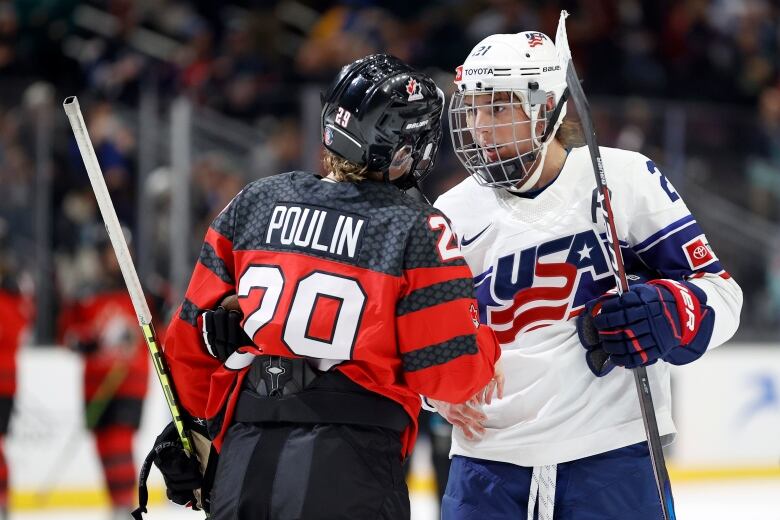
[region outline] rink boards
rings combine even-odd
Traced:
[[[746,478],[780,478],[780,369],[780,350],[776,346],[733,343],[710,352],[694,364],[673,369],[674,414],[679,434],[668,453],[672,482],[698,480]],[[61,348],[27,348],[20,350],[18,361],[19,386],[9,436],[5,443],[12,490],[12,506],[16,509],[97,505],[106,501],[102,488],[102,476],[92,440],[83,427],[81,358]],[[135,458],[137,465],[143,459],[157,434],[170,419],[157,380],[151,379],[141,429],[136,438]],[[428,471],[413,475],[410,485],[413,491],[425,491],[430,488]],[[161,479],[154,469],[149,480],[153,502],[161,499]],[[417,469],[426,464],[414,464]]]

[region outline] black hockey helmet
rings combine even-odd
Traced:
[[[383,54],[375,54],[356,61],[344,67],[324,95],[321,121],[323,145],[331,152],[357,165],[367,165],[370,171],[387,172],[396,153],[404,147],[409,147],[413,160],[409,175],[396,184],[404,188],[410,187],[425,176],[433,166],[441,136],[440,118],[443,110],[444,95],[429,76],[417,71],[394,56]]]

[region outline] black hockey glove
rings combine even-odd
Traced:
[[[175,426],[172,421],[165,428],[155,441],[153,461],[163,475],[168,499],[177,504],[182,505],[195,504],[195,497],[193,491],[202,488],[202,478],[198,463],[194,456],[188,456],[184,449]]]
[[[96,340],[90,340],[70,339],[70,338],[66,340],[67,347],[74,352],[84,355],[89,355],[94,353],[98,351],[99,346]]]
[[[253,345],[252,341],[244,331],[241,325],[243,315],[240,311],[228,310],[220,306],[216,310],[204,312],[201,316],[203,337],[208,352],[213,356],[223,362],[241,346]]]

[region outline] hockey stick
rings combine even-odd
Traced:
[[[95,153],[76,97],[72,96],[64,99],[63,106],[73,131],[112,245],[140,325],[168,406],[184,449],[190,457],[195,455],[191,432],[185,427],[174,388],[168,374],[168,370],[162,355],[156,333],[152,323],[152,317],[124,237],[99,164]],[[199,490],[196,490],[195,496],[198,503],[202,503]]]
[[[575,105],[590,153],[598,190],[600,194],[602,213],[604,220],[610,260],[619,295],[626,291],[629,287],[619,243],[607,182],[588,102],[580,83],[571,57],[565,26],[565,20],[569,13],[563,9],[559,21],[555,44],[566,71],[566,81],[570,91],[570,95]],[[632,370],[640,403],[641,411],[648,442],[649,450],[664,520],[675,520],[675,514],[670,481],[665,462],[647,372],[643,365]]]

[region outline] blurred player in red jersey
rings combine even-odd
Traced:
[[[10,263],[4,251],[3,236],[0,237],[0,520],[5,520],[8,516],[8,492],[9,474],[4,451],[5,438],[8,432],[10,420],[16,388],[16,356],[19,346],[24,342],[24,338],[31,316],[31,303],[21,292],[12,277]],[[0,221],[0,235],[3,230]]]
[[[416,436],[421,394],[449,402],[463,402],[494,383],[499,349],[493,331],[479,324],[470,270],[464,263],[446,218],[431,206],[416,201],[402,192],[430,170],[439,144],[443,95],[430,78],[389,55],[373,55],[345,66],[323,98],[322,123],[326,177],[299,170],[262,179],[246,186],[210,226],[184,301],[171,324],[165,341],[165,356],[184,409],[195,418],[206,418],[214,445],[220,452],[210,504],[212,520],[242,519],[345,518],[402,519],[410,516],[408,491],[403,477],[402,460],[411,452]],[[165,477],[169,498],[182,504],[192,499],[196,477],[182,464],[183,451],[159,450],[156,462]],[[219,306],[235,292],[239,311]],[[178,441],[171,427],[158,441]]]
[[[84,296],[65,308],[60,317],[60,331],[65,345],[84,355],[84,393],[87,427],[93,432],[113,508],[115,518],[127,518],[134,500],[135,484],[135,468],[132,456],[133,436],[140,424],[143,401],[147,391],[148,373],[148,356],[131,300],[125,289],[117,261],[109,243],[105,240],[99,244],[99,259],[102,270]]]

